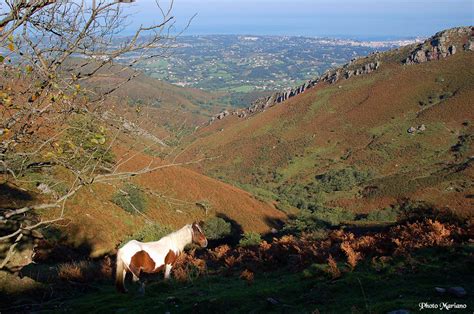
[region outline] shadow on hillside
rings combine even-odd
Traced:
[[[0,209],[11,209],[18,208],[29,205],[34,199],[34,195],[26,191],[19,188],[13,186],[7,183],[0,183]]]
[[[13,216],[0,223],[0,237],[6,237],[3,241],[0,242],[0,262],[2,262],[8,254],[9,250],[14,243],[18,241],[15,245],[15,250],[24,254],[17,254],[14,257],[14,264],[21,265],[27,264],[30,260],[32,249],[39,237],[39,232],[33,231],[23,230],[22,234],[15,234],[20,227],[33,224],[39,220],[33,212],[28,212],[23,214]],[[2,215],[6,212],[32,205],[36,199],[34,194],[22,189],[8,183],[0,183],[0,215]],[[6,265],[8,268],[9,264]]]
[[[244,232],[242,226],[236,221],[225,214],[223,213],[217,213],[216,216],[217,217],[222,219],[231,224],[231,230],[230,235],[216,240],[209,240],[208,248],[212,249],[213,248],[217,247],[224,244],[230,245],[234,245],[238,244]]]
[[[30,226],[37,223],[41,220],[33,210],[20,215],[14,215],[5,222],[0,224],[0,236],[6,236],[13,234],[21,228],[22,228],[20,240],[17,235],[11,237],[0,243],[0,261],[6,257],[11,246],[16,242],[15,253],[7,264],[4,270],[11,274],[17,274],[30,268],[33,268],[43,263],[55,263],[72,261],[90,256],[92,249],[90,244],[86,241],[78,241],[81,243],[73,246],[69,243],[75,243],[73,239],[68,239],[64,232],[54,226],[49,226],[42,229],[38,229],[28,230],[23,227]],[[0,185],[0,211],[7,211],[33,205],[37,201],[34,194],[5,183]],[[74,226],[69,226],[70,234],[77,234],[78,232]]]
[[[266,216],[265,215],[264,221],[269,227],[274,229],[276,230],[280,230],[284,225],[285,224],[283,220],[277,218]]]
[[[7,268],[0,272],[0,312],[28,312],[41,310],[42,306],[51,300],[65,298],[74,296],[78,293],[89,292],[95,289],[93,285],[99,281],[107,280],[112,285],[112,279],[114,260],[108,256],[103,256],[95,258],[90,258],[94,248],[88,240],[69,239],[60,228],[50,227],[44,232],[45,236],[40,238],[27,236],[18,248],[17,255],[26,259],[30,263],[25,263],[21,260],[14,259],[14,263],[9,263]],[[68,226],[70,234],[75,234],[75,226]]]

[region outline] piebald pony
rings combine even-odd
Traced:
[[[198,244],[202,247],[206,247],[208,242],[201,228],[198,223],[194,223],[186,225],[182,228],[162,238],[158,241],[150,242],[140,242],[135,240],[131,240],[118,250],[117,256],[116,273],[116,287],[119,292],[126,293],[127,291],[124,285],[124,282],[127,272],[131,272],[133,276],[133,281],[140,281],[140,292],[144,294],[144,287],[145,283],[140,280],[141,273],[157,273],[164,270],[164,278],[169,279],[171,270],[177,258],[183,251],[186,245],[192,243]]]

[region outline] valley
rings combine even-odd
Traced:
[[[401,49],[362,58],[349,66],[356,67],[379,60],[381,67],[372,73],[348,79],[343,78],[333,83],[323,81],[299,95],[249,116],[230,115],[198,131],[184,155],[221,155],[221,163],[201,163],[194,168],[216,178],[228,180],[268,199],[280,200],[281,207],[295,206],[302,209],[326,203],[335,206],[341,206],[365,214],[376,207],[394,206],[398,199],[415,195],[419,199],[454,207],[469,216],[473,203],[465,197],[473,190],[469,182],[472,175],[469,165],[465,170],[451,175],[447,169],[458,163],[470,164],[469,153],[460,161],[453,150],[462,134],[471,134],[472,106],[468,100],[472,98],[473,72],[463,66],[473,61],[469,53],[456,55],[435,63],[429,62],[412,65],[404,65],[405,56],[416,46],[408,46]],[[441,98],[442,102],[431,106],[424,104],[434,97]],[[448,186],[459,185],[466,186],[458,194]],[[327,187],[322,180],[340,182],[337,186]],[[410,127],[424,125],[424,129],[411,134]],[[453,31],[443,36],[453,39],[457,34]],[[362,182],[373,191],[366,195]],[[432,96],[448,94],[456,97]],[[433,189],[439,189],[439,193],[432,194]],[[457,46],[462,47],[463,38]]]

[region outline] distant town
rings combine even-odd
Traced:
[[[211,91],[223,91],[233,93],[243,93],[259,91],[273,91],[288,87],[313,77],[318,76],[328,69],[342,64],[354,58],[378,51],[382,51],[421,41],[421,38],[385,41],[360,41],[345,39],[297,37],[285,36],[249,36],[227,35],[208,35],[204,36],[186,36],[177,38],[172,44],[173,48],[166,52],[166,57],[151,59],[141,62],[138,66],[143,72],[152,77],[164,80],[176,85],[203,89]]]

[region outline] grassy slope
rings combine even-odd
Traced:
[[[142,74],[123,85],[111,94],[110,104],[113,106],[116,113],[126,117],[132,121],[136,121],[150,132],[161,138],[174,135],[184,130],[189,131],[209,120],[211,116],[223,109],[217,100],[219,95],[196,89],[179,87],[147,76]],[[127,71],[105,76],[104,78],[98,77],[94,78],[87,83],[92,90],[102,89],[106,90],[111,87],[124,81],[131,74]],[[138,104],[140,107],[140,117],[137,117],[136,110]]]
[[[357,190],[349,192],[337,192],[330,196],[334,204],[361,211],[390,204],[400,197],[414,197],[427,200],[465,212],[472,208],[472,201],[464,197],[472,193],[472,186],[460,191],[446,188],[453,185],[465,183],[473,178],[472,166],[455,175],[441,177],[437,171],[457,162],[451,150],[461,134],[473,134],[472,121],[474,117],[471,101],[474,97],[474,69],[467,65],[474,64],[474,54],[470,52],[461,52],[444,60],[409,66],[401,66],[400,61],[408,48],[385,54],[380,69],[373,73],[341,81],[335,84],[318,86],[279,105],[245,120],[232,116],[201,130],[185,156],[222,155],[218,162],[208,162],[195,167],[203,172],[232,181],[270,189],[289,182],[306,182],[330,169],[351,166],[375,172],[375,182],[383,190],[375,198],[354,200]],[[410,135],[405,131],[411,126],[417,126],[425,123],[427,130],[421,134]],[[419,101],[428,102],[431,96],[438,100],[433,105],[421,107]],[[442,100],[438,96],[446,94],[455,94]],[[473,149],[468,147],[466,157]],[[467,127],[461,123],[471,121]]]
[[[110,282],[95,283],[93,290],[56,303],[54,300],[42,305],[43,309],[60,309],[64,311],[101,313],[107,312],[148,313],[164,312],[179,313],[221,313],[225,309],[225,313],[311,313],[317,309],[322,313],[385,313],[392,310],[405,309],[416,312],[420,302],[437,303],[442,302],[466,304],[470,310],[474,305],[472,298],[459,299],[448,295],[439,295],[434,291],[434,287],[449,287],[458,284],[470,292],[474,289],[473,282],[465,275],[472,263],[472,245],[455,248],[425,249],[414,254],[408,259],[397,258],[386,264],[384,268],[377,270],[368,262],[359,266],[352,272],[347,273],[340,278],[334,280],[321,276],[304,275],[286,270],[256,274],[253,283],[249,285],[235,274],[228,277],[211,275],[185,283],[174,282],[166,283],[160,282],[149,285],[146,296],[141,298],[136,292],[137,286],[130,286],[132,292],[126,295],[117,294]],[[276,305],[268,303],[267,298],[272,298],[278,301]]]
[[[121,186],[120,182],[113,182],[113,185],[101,184],[96,184],[89,189],[85,189],[71,199],[68,204],[65,216],[71,222],[63,229],[69,241],[78,246],[85,243],[91,246],[92,254],[96,256],[112,251],[126,235],[143,228],[147,219],[159,224],[177,228],[193,221],[203,220],[216,215],[223,215],[234,221],[245,231],[267,232],[273,226],[271,222],[285,219],[285,215],[276,209],[271,204],[257,200],[250,193],[182,167],[172,167],[139,176],[133,182],[146,192],[147,208],[145,216],[129,214],[112,202],[112,196]],[[152,157],[138,154],[122,166],[124,171],[130,171],[141,169],[150,163]],[[202,207],[195,205],[198,201],[208,203],[208,214]],[[55,217],[55,211],[46,211],[44,217]],[[157,166],[159,160],[151,164]]]
[[[169,226],[174,229],[179,228],[188,223],[221,214],[232,220],[245,231],[268,232],[272,226],[271,222],[286,219],[285,215],[268,203],[257,200],[250,193],[182,167],[171,167],[138,177],[133,182],[146,192],[147,208],[146,217],[130,214],[112,202],[113,195],[122,187],[123,183],[117,180],[109,184],[95,184],[82,190],[65,204],[65,221],[53,226],[65,231],[61,237],[66,237],[69,242],[77,246],[89,245],[93,256],[111,252],[125,237],[142,228],[147,221]],[[164,128],[167,122],[173,125],[180,125],[187,117],[190,124],[195,125],[208,119],[205,113],[194,114],[191,110],[200,108],[197,103],[213,97],[202,91],[182,88],[145,77],[139,77],[120,92],[127,93],[130,98],[138,97],[150,101],[159,97],[162,101],[162,107],[145,109],[146,115],[140,120],[145,128],[155,133],[158,137],[167,136],[169,129]],[[163,153],[160,146],[138,136],[134,133],[121,135],[114,145],[116,161],[136,155],[125,164],[126,170],[136,170],[147,166],[152,158],[158,163],[161,159],[150,157]],[[74,179],[59,167],[55,167],[29,174],[16,183],[34,196],[32,203],[48,196],[39,195],[35,182],[47,182],[52,186],[57,184],[65,192]],[[115,108],[107,107],[110,111],[127,116],[132,120],[136,114],[129,108],[124,109],[118,105],[123,103],[115,103]],[[38,214],[42,218],[58,218],[60,209],[43,211]],[[22,205],[6,193],[5,207]],[[65,126],[58,123],[46,131],[53,132]],[[196,202],[208,204],[207,214]],[[173,107],[179,103],[183,104],[187,109]],[[3,189],[5,177],[2,175],[0,184]],[[168,111],[176,112],[176,116],[168,115]],[[143,150],[147,145],[151,145],[151,149]],[[115,134],[113,127],[109,134]],[[154,131],[151,125],[158,126]],[[1,82],[7,81],[7,78],[2,78]],[[107,77],[108,81],[115,78]],[[120,124],[113,126],[120,128]]]

